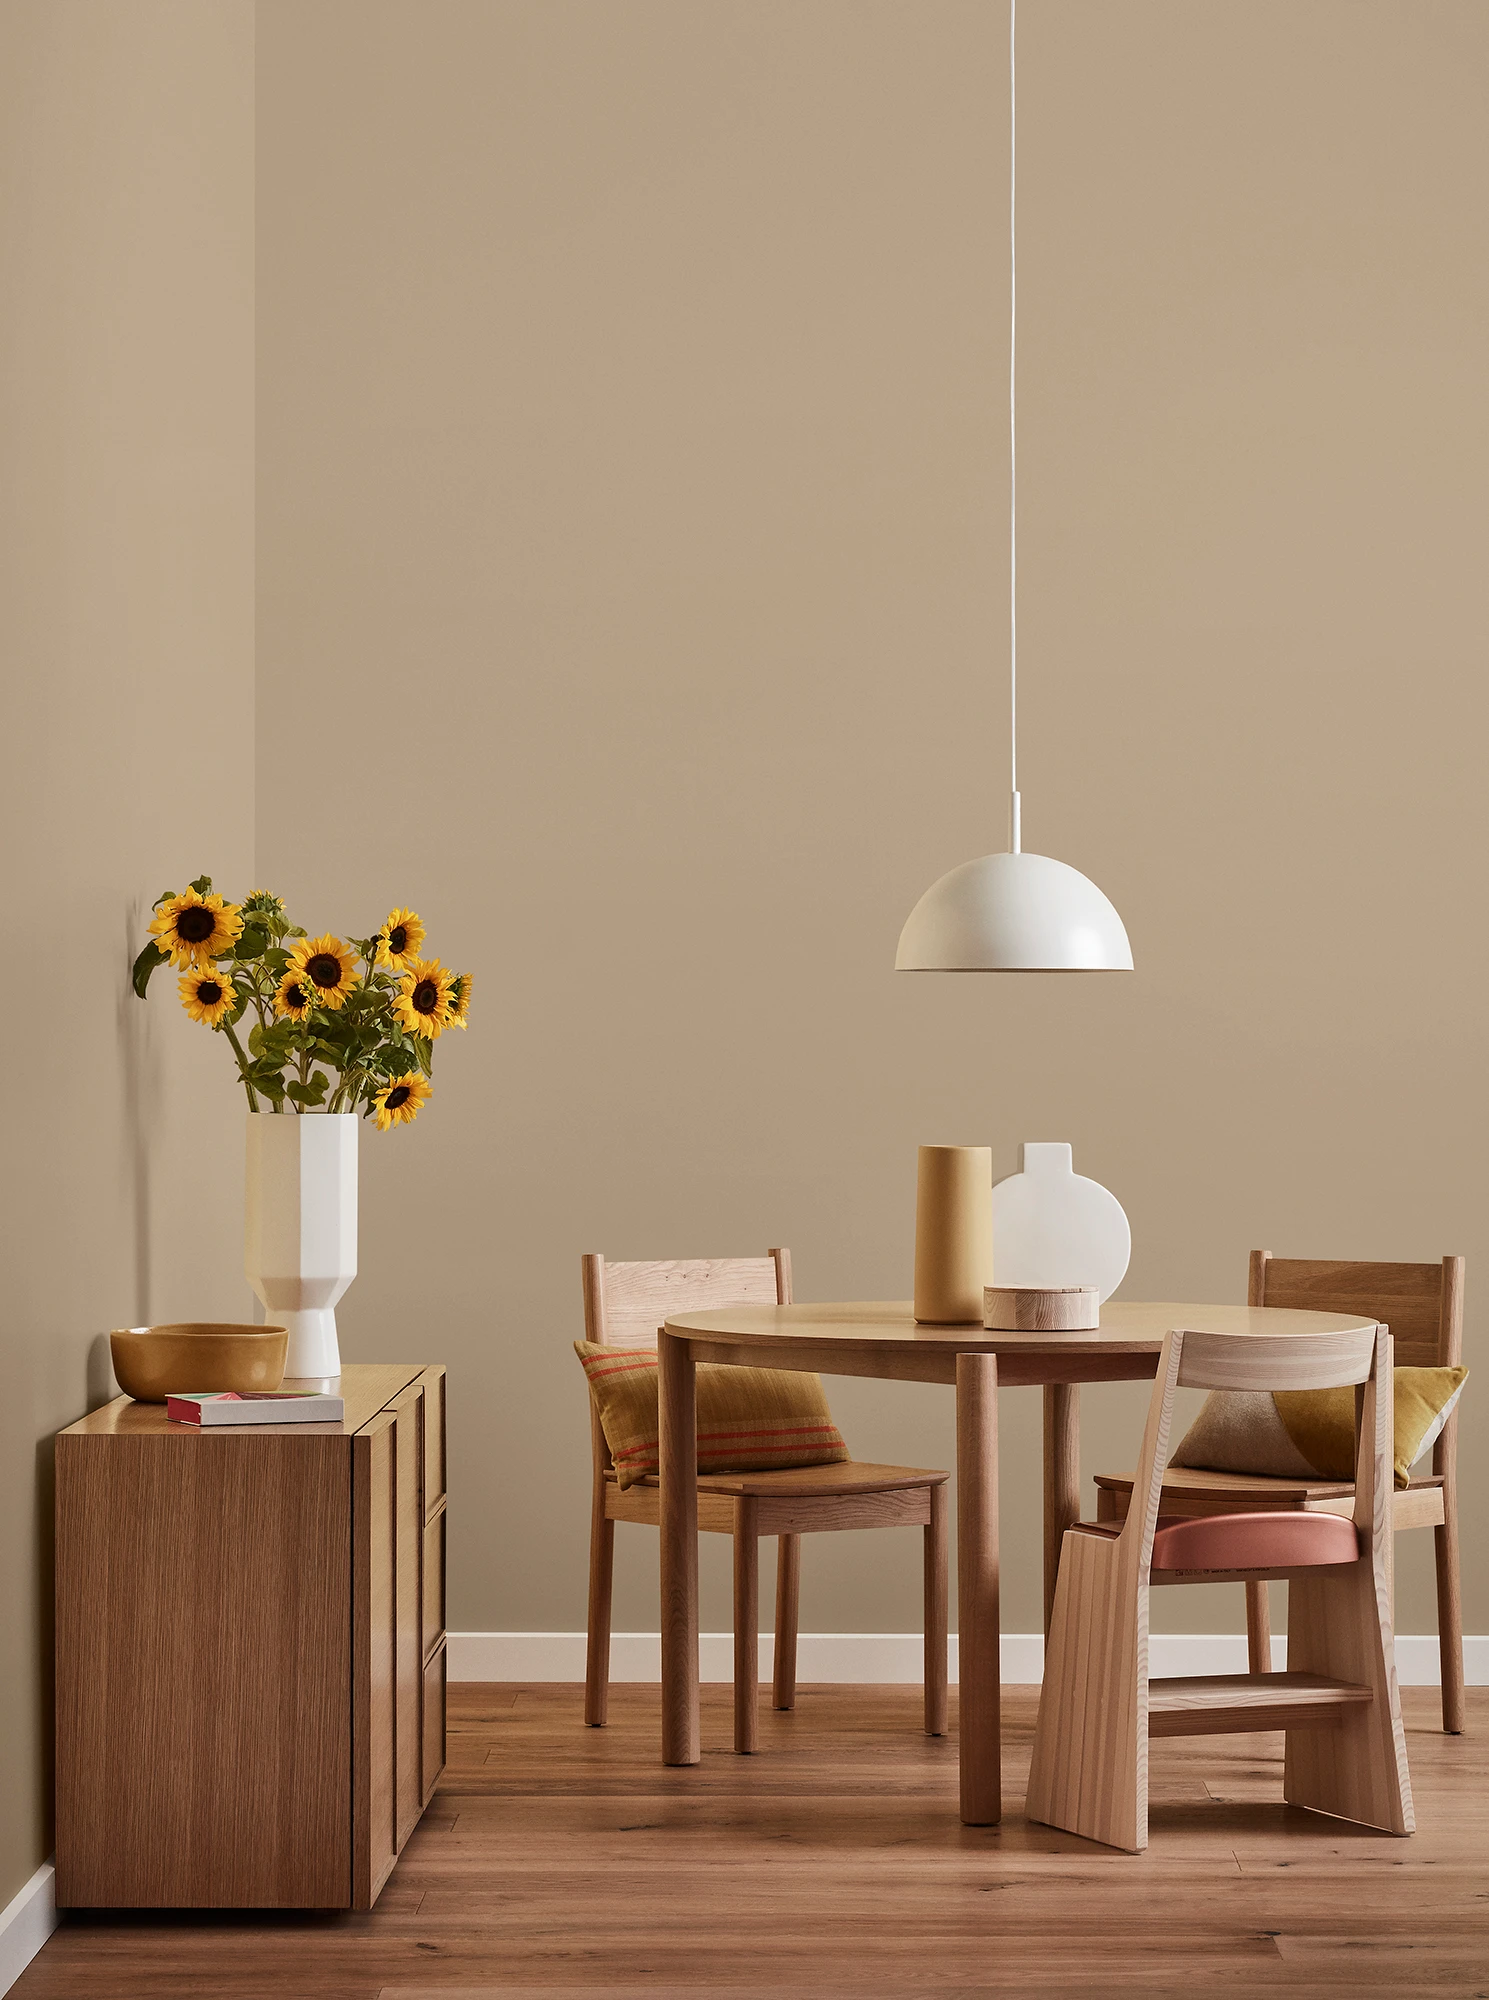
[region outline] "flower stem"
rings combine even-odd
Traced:
[[[250,1110],[256,1112],[259,1108],[257,1099],[247,1073],[248,1062],[244,1051],[233,1028],[228,1022],[224,1021],[223,1029],[236,1055],[240,1069],[240,1076],[247,1094]]]

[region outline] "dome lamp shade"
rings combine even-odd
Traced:
[[[1051,857],[1018,851],[989,854],[959,865],[932,883],[912,910],[900,934],[895,969],[903,971],[1132,971],[1132,952],[1120,915],[1102,891],[1079,871]]]

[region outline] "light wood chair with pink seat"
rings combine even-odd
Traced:
[[[919,1526],[923,1529],[925,1628],[925,1732],[936,1737],[947,1732],[948,1562],[946,1471],[851,1462],[784,1469],[699,1475],[699,1530],[731,1534],[734,1544],[734,1748],[744,1754],[757,1748],[758,1658],[758,1548],[762,1535],[778,1539],[773,1705],[783,1711],[795,1707],[800,1534],[871,1527]],[[791,1304],[791,1252],[777,1247],[762,1258],[611,1263],[596,1253],[582,1257],[586,1339],[594,1344],[655,1349],[659,1327],[671,1315],[744,1304]],[[591,1401],[593,1468],[585,1719],[593,1727],[607,1720],[615,1523],[659,1526],[660,1485],[656,1475],[620,1488],[596,1409]]]
[[[1424,1264],[1278,1258],[1261,1249],[1250,1254],[1248,1305],[1372,1315],[1392,1332],[1396,1367],[1456,1367],[1462,1360],[1465,1260],[1459,1255]],[[1434,1530],[1443,1730],[1457,1734],[1464,1728],[1464,1676],[1456,1466],[1458,1415],[1452,1411],[1434,1446],[1430,1473],[1412,1476],[1410,1485],[1392,1496],[1393,1531],[1430,1527]],[[1285,1509],[1350,1514],[1355,1496],[1348,1481],[1291,1479],[1169,1466],[1164,1476],[1161,1512],[1166,1515]],[[1249,1655],[1252,1670],[1266,1671],[1272,1658],[1268,1596],[1264,1582],[1245,1589]],[[1096,1476],[1098,1520],[1120,1520],[1126,1512],[1132,1481],[1126,1477]]]
[[[1163,1347],[1125,1522],[1076,1524],[1063,1539],[1026,1804],[1028,1817],[1127,1851],[1146,1848],[1149,1738],[1285,1729],[1284,1795],[1289,1803],[1402,1835],[1415,1829],[1394,1659],[1388,1569],[1393,1461],[1391,1336],[1378,1327],[1289,1337],[1175,1331]],[[1174,1390],[1179,1386],[1251,1390],[1328,1388],[1355,1383],[1356,1473],[1350,1517],[1297,1510],[1159,1519]],[[1149,1593],[1156,1584],[1289,1581],[1289,1671],[1151,1680],[1148,1671]]]

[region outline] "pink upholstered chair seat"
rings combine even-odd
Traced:
[[[1357,1533],[1352,1520],[1335,1514],[1293,1511],[1236,1513],[1160,1521],[1153,1542],[1152,1567],[1153,1571],[1279,1569],[1355,1562],[1359,1554]]]

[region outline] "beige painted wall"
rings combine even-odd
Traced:
[[[6,761],[0,811],[13,917],[2,1008],[8,1100],[3,1191],[6,1241],[0,1415],[0,1673],[0,1906],[30,1875],[49,1849],[50,1435],[111,1392],[105,1333],[109,1326],[185,1316],[243,1316],[241,1118],[222,1053],[178,1011],[168,981],[141,1008],[121,983],[156,892],[204,869],[245,886],[252,859],[253,17],[242,0],[131,0],[127,8],[76,0],[7,0],[0,17],[0,653]]]
[[[405,899],[427,916],[440,954],[477,974],[476,1026],[440,1049],[436,1101],[412,1131],[365,1141],[362,1273],[341,1315],[348,1355],[448,1360],[453,1391],[452,1625],[573,1630],[583,1622],[586,1484],[577,1258],[794,1248],[803,1297],[906,1295],[917,1141],[989,1141],[1009,1169],[1022,1137],[1067,1138],[1132,1215],[1131,1296],[1243,1298],[1247,1252],[1470,1259],[1470,1342],[1486,1295],[1484,617],[1487,11],[1474,0],[1047,1],[1025,9],[1021,49],[1024,780],[1026,840],[1091,872],[1127,918],[1140,970],[1126,980],[910,980],[890,971],[900,922],[939,871],[1002,842],[1005,743],[1005,23],[988,0],[433,0],[263,0],[259,31],[259,873],[314,924],[364,930]],[[809,1551],[803,1621],[818,1630],[916,1626],[914,1538],[838,1537]],[[841,1383],[832,1400],[859,1454],[948,1462],[945,1393]],[[1037,1625],[1037,1399],[1005,1405],[1006,1625]],[[1142,1391],[1086,1394],[1086,1468],[1129,1462]],[[618,1624],[655,1626],[654,1541],[626,1535]],[[1427,1543],[1402,1554],[1403,1628],[1432,1629]],[[1470,1394],[1465,1459],[1470,1518],[1485,1510],[1485,1396]],[[1191,1594],[1165,1617],[1236,1627],[1237,1598]],[[1489,1630],[1484,1570],[1467,1576],[1469,1629]],[[727,1623],[722,1564],[713,1562],[703,1620]]]

